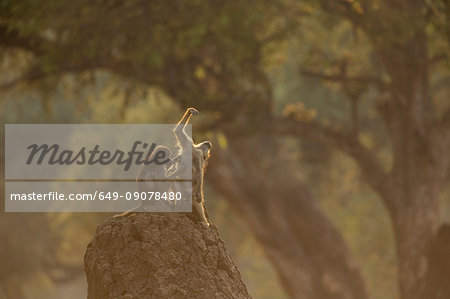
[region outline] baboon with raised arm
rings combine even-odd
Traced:
[[[173,158],[163,167],[151,164],[149,165],[143,164],[136,178],[138,191],[143,192],[151,191],[151,182],[147,181],[166,179],[176,179],[180,173],[184,170],[186,163],[183,163],[184,153],[185,148],[192,147],[192,202],[193,210],[198,213],[202,224],[206,227],[210,226],[206,217],[204,207],[203,182],[205,169],[210,155],[211,143],[207,140],[196,145],[185,131],[185,126],[189,121],[191,116],[200,114],[195,108],[189,108],[175,127],[174,131],[180,150],[177,156]],[[139,206],[114,217],[122,217],[134,212],[142,212],[150,209],[151,202],[142,202]],[[167,158],[171,156],[170,150],[164,146],[160,146],[155,149],[154,153],[165,150]],[[172,187],[173,188],[178,184],[175,182]],[[152,155],[145,160],[153,158]]]
[[[203,184],[205,170],[210,154],[210,150],[212,146],[209,141],[204,141],[196,145],[191,138],[186,134],[185,129],[186,124],[188,123],[192,115],[197,115],[200,113],[194,108],[188,108],[184,115],[178,123],[174,131],[182,152],[187,146],[192,146],[192,204],[195,210],[199,215],[204,226],[208,228],[209,223],[206,217],[204,207]]]

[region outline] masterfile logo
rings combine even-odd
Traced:
[[[57,144],[50,145],[46,144],[39,145],[33,144],[26,148],[30,150],[30,154],[26,162],[27,166],[33,163],[40,165],[44,162],[50,165],[70,165],[74,164],[81,165],[96,165],[94,164],[107,165],[113,163],[120,165],[124,165],[124,170],[128,171],[136,156],[135,164],[140,165],[144,164],[149,165],[153,163],[159,166],[167,164],[171,161],[167,151],[161,147],[157,147],[155,142],[149,147],[147,143],[139,141],[135,141],[131,150],[127,152],[118,149],[111,151],[107,149],[100,151],[100,145],[95,145],[90,151],[83,146],[76,152],[70,149],[60,150],[60,146]],[[143,150],[149,149],[145,156],[143,151],[138,150],[139,145],[142,145]]]

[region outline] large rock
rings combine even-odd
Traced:
[[[88,298],[94,299],[111,298],[135,299],[152,298],[251,298],[231,257],[213,224],[206,229],[183,214],[168,214],[137,213],[117,218],[111,218],[100,224],[93,239],[88,245],[84,260],[84,264],[88,282]]]

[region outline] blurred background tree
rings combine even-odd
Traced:
[[[229,245],[255,298],[426,298],[446,294],[445,283],[449,279],[447,229],[444,223],[450,220],[448,180],[450,134],[449,5],[444,1],[363,0],[311,1],[126,1],[0,1],[1,112],[5,123],[173,123],[187,106],[195,106],[203,114],[194,132],[214,140],[213,157],[207,175],[207,207]],[[0,235],[3,257],[0,283],[6,298],[24,298],[30,286],[25,277],[33,278],[39,286],[77,276],[84,248],[96,224],[108,215],[2,214]],[[274,281],[274,272],[283,289]]]

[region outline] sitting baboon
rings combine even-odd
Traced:
[[[212,145],[209,141],[205,141],[198,144],[195,144],[185,131],[186,124],[188,123],[191,116],[199,114],[197,110],[193,108],[189,108],[178,123],[174,130],[175,135],[177,139],[180,151],[175,158],[171,158],[169,162],[165,164],[165,167],[157,166],[150,164],[143,164],[139,172],[136,180],[138,184],[138,192],[144,192],[151,191],[148,185],[148,181],[154,180],[171,179],[177,178],[186,165],[182,161],[184,152],[187,147],[192,147],[192,202],[193,210],[199,214],[202,224],[206,227],[210,226],[206,217],[204,207],[203,184],[204,174]],[[151,205],[149,202],[143,202],[137,207],[114,217],[126,216],[132,212],[146,211]],[[160,146],[153,151],[156,153],[162,150],[166,151],[166,157],[171,157],[170,149],[164,146]],[[174,182],[173,187],[174,188],[177,182]],[[152,155],[145,160],[152,158]]]
[[[210,156],[210,150],[212,146],[209,141],[204,141],[196,145],[191,138],[186,134],[185,129],[186,124],[188,123],[192,115],[198,115],[199,113],[195,108],[188,108],[184,115],[178,123],[175,129],[175,134],[178,140],[178,144],[182,151],[188,146],[192,146],[192,203],[194,210],[198,212],[204,226],[208,227],[209,223],[206,217],[204,207],[203,185],[204,175],[208,160]]]

